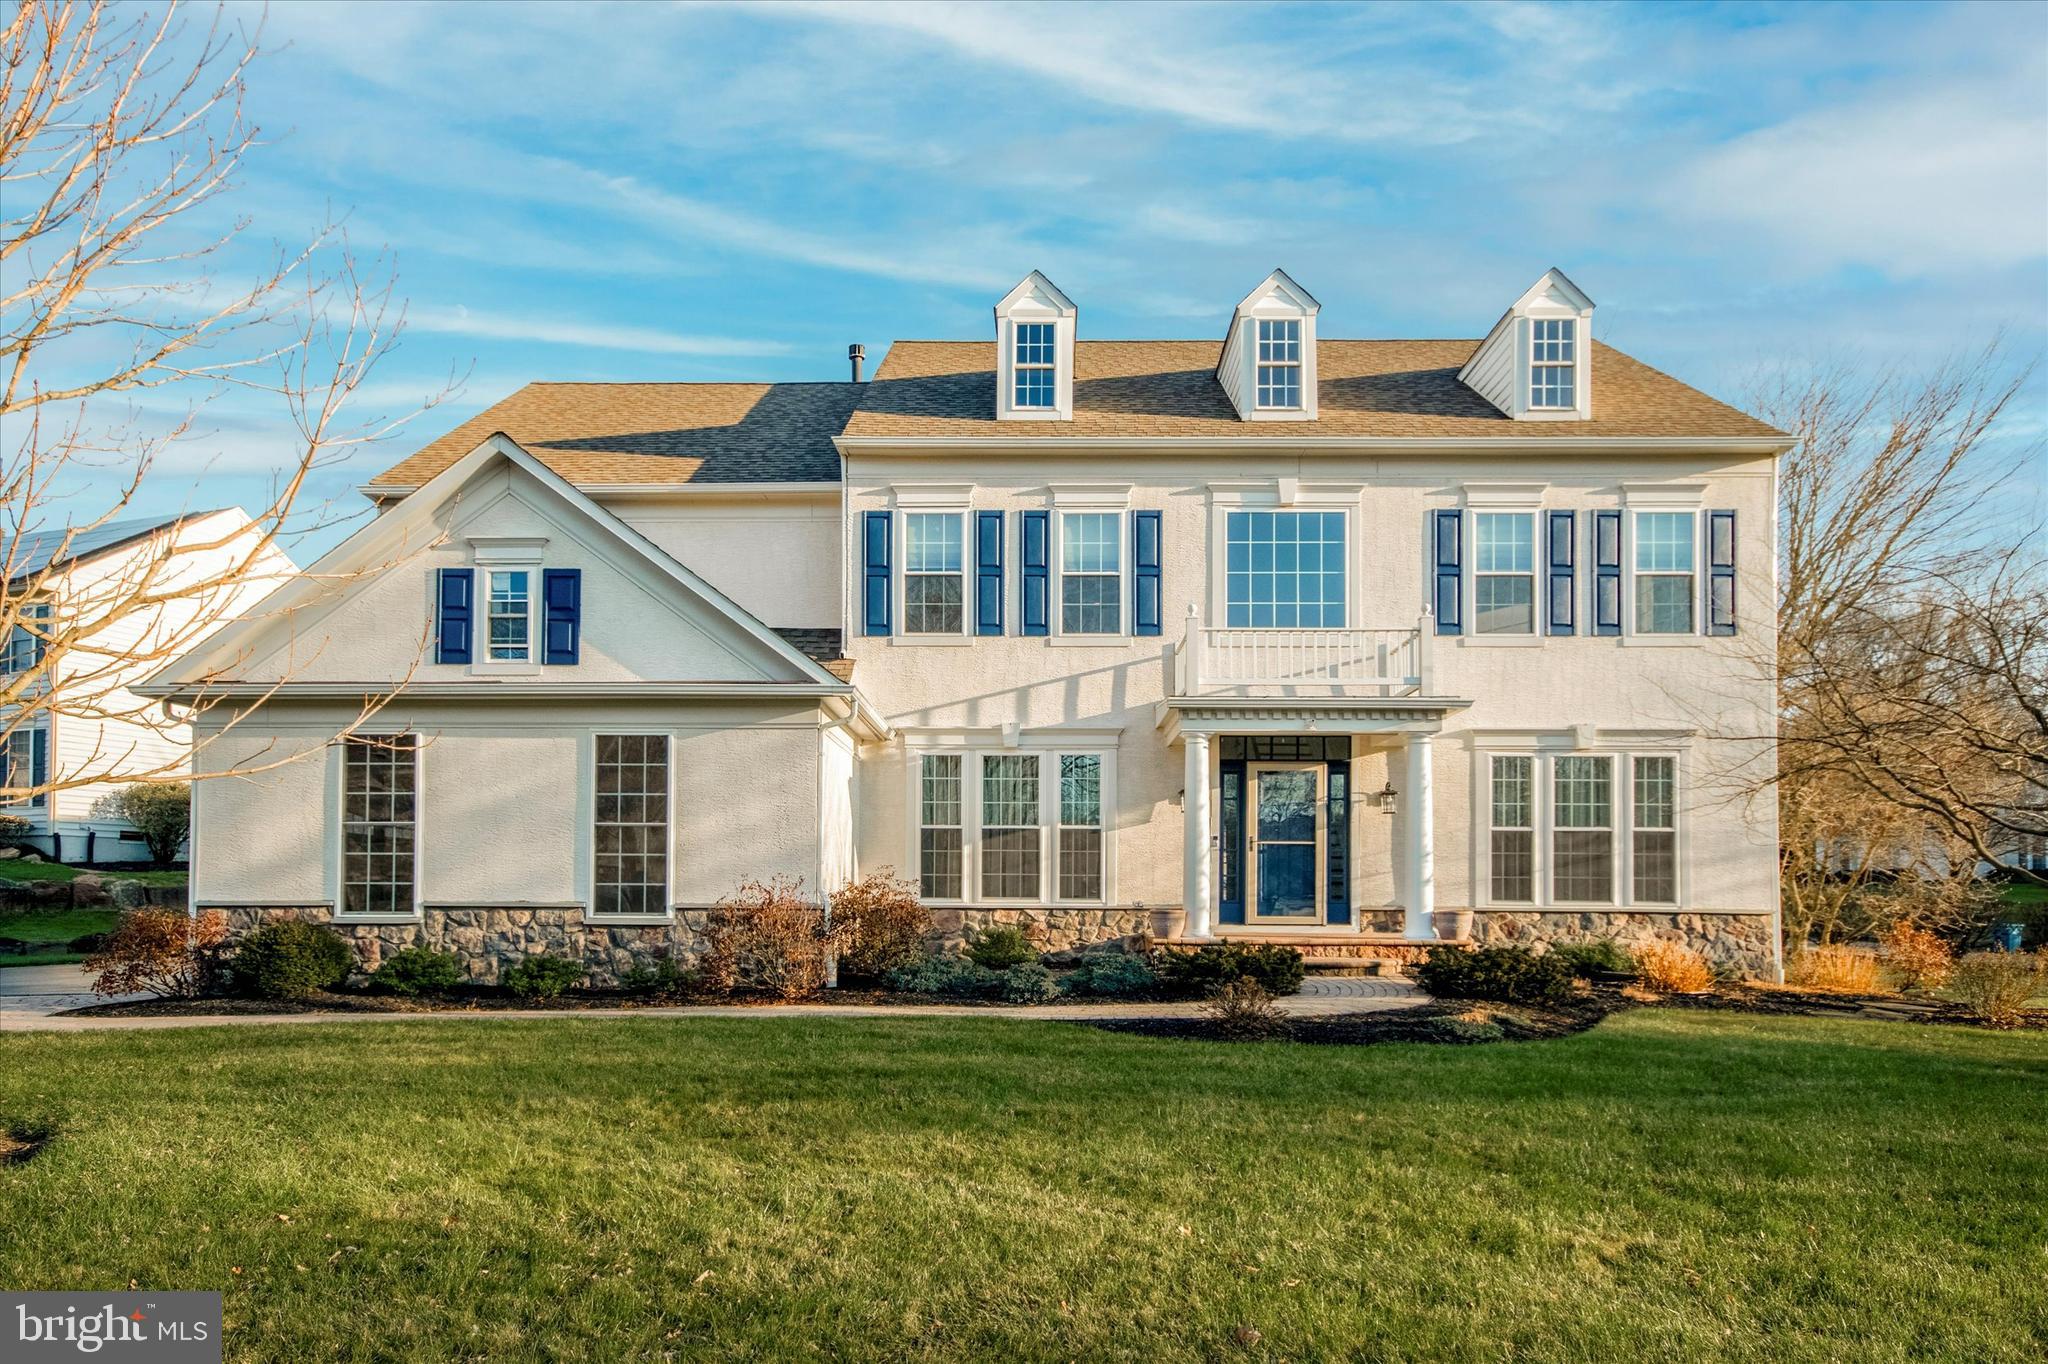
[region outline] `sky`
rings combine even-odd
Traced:
[[[865,4],[546,6],[285,4],[229,9],[230,22],[263,26],[247,104],[265,136],[222,209],[247,217],[245,234],[217,265],[226,278],[335,215],[368,268],[394,270],[407,327],[356,398],[364,422],[439,404],[314,478],[315,504],[353,513],[353,486],[529,380],[842,379],[848,342],[865,342],[872,368],[892,338],[988,337],[994,300],[1035,267],[1076,300],[1083,338],[1219,337],[1235,300],[1279,265],[1321,299],[1324,336],[1477,337],[1547,266],[1561,267],[1597,301],[1597,336],[1716,395],[1738,400],[1758,376],[1827,361],[1918,374],[2003,332],[2015,363],[2048,349],[2048,4],[1161,6]],[[288,413],[257,395],[227,392],[160,464],[137,509],[261,502],[293,442]],[[2048,367],[2030,380],[2010,423],[2013,440],[2048,434]],[[326,514],[294,552],[308,560],[348,529]],[[143,402],[138,423],[169,421],[174,394]]]

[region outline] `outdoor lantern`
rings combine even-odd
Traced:
[[[1381,812],[1389,816],[1395,815],[1397,809],[1397,792],[1390,780],[1376,796]]]

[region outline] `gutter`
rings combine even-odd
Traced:
[[[595,500],[615,500],[684,498],[757,497],[798,500],[835,494],[842,485],[837,481],[733,482],[691,483],[595,483],[573,482],[576,489]],[[401,500],[419,490],[422,485],[397,485],[371,482],[359,485],[354,490],[370,501],[381,505]]]
[[[584,683],[505,681],[489,678],[473,678],[458,682],[392,684],[384,682],[167,684],[145,683],[129,688],[138,694],[167,700],[282,699],[357,699],[380,696],[444,700],[457,699],[537,698],[630,699],[642,697],[724,699],[799,697],[859,697],[852,684],[705,682]]]
[[[1424,454],[1475,456],[1510,453],[1645,455],[1674,454],[1780,455],[1793,448],[1797,440],[1787,435],[1728,437],[1556,437],[1510,436],[1473,438],[1344,436],[1297,436],[1288,434],[1268,437],[1230,436],[1179,437],[843,436],[833,438],[842,454],[948,453],[1044,455],[1137,453],[1202,454],[1308,453],[1385,455]]]

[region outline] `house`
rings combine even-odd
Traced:
[[[306,760],[200,787],[194,899],[245,926],[282,914],[330,920],[377,954],[412,941],[456,949],[479,977],[532,950],[581,953],[599,977],[694,940],[701,911],[746,878],[788,873],[820,889],[887,865],[914,877],[947,933],[1018,921],[1055,946],[1134,933],[1292,942],[1319,956],[1401,958],[1442,940],[1677,939],[1752,973],[1777,969],[1776,814],[1738,799],[1741,779],[1773,762],[1773,506],[1783,434],[1597,341],[1593,301],[1553,269],[1476,340],[1346,340],[1320,336],[1320,303],[1280,270],[1229,308],[1220,341],[1084,340],[1076,302],[1035,272],[995,304],[989,336],[895,343],[871,380],[842,383],[531,384],[366,484],[382,514],[282,595],[150,684],[164,698],[227,697],[200,725],[239,721],[203,761],[294,747]],[[328,742],[375,693],[393,694],[370,731]]]
[[[127,781],[181,777],[191,767],[192,727],[170,716],[131,687],[253,606],[295,571],[290,559],[240,507],[110,521],[81,527],[32,529],[0,543],[0,565],[15,622],[0,650],[0,787],[10,788],[0,810],[29,822],[23,842],[56,860],[94,864],[148,860],[142,834],[106,809],[106,799]]]

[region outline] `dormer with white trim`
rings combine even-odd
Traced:
[[[1071,420],[1073,416],[1074,362],[1077,314],[1076,306],[1043,274],[1034,270],[994,307],[998,350],[996,410],[997,420]]]
[[[1562,271],[1549,269],[1498,321],[1457,377],[1504,414],[1514,420],[1590,420],[1592,413],[1591,339],[1594,304]]]
[[[1276,269],[1235,307],[1216,374],[1242,421],[1305,421],[1317,418],[1316,320],[1321,304],[1281,269]]]

